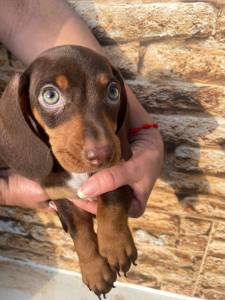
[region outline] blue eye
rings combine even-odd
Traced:
[[[108,99],[111,101],[115,101],[119,100],[120,97],[120,93],[117,87],[117,84],[113,82],[109,84],[107,92]]]
[[[60,95],[59,94],[53,87],[49,87],[49,88],[44,89],[42,95],[44,102],[49,105],[53,105],[57,103],[60,99]]]

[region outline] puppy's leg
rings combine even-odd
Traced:
[[[126,273],[129,269],[132,261],[135,265],[135,261],[137,258],[137,252],[130,230],[128,226],[128,210],[130,206],[132,197],[131,191],[129,187],[125,186],[120,188],[115,191],[104,194],[101,198],[98,203],[97,217],[98,227],[97,236],[98,238],[99,252],[102,256],[106,258],[112,269],[117,271],[121,270],[126,276]]]
[[[64,229],[69,232],[73,240],[76,252],[77,252],[79,259],[83,282],[100,297],[101,294],[105,294],[111,290],[116,279],[116,273],[111,270],[106,260],[99,255],[97,242],[97,238],[93,228],[93,222],[92,215],[80,209],[73,205],[73,203],[67,200],[61,199],[54,202],[57,208],[57,212],[62,223]]]

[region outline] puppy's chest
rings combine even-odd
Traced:
[[[54,200],[55,199],[65,199],[78,197],[77,192],[81,185],[88,179],[90,175],[86,173],[73,173],[63,172],[60,172],[56,173],[51,173],[44,183],[43,187],[45,191],[48,195],[50,199]]]
[[[64,185],[69,188],[73,190],[76,193],[83,183],[89,178],[89,174],[85,173],[68,173],[68,178],[64,181]]]

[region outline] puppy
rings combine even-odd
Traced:
[[[99,170],[117,164],[122,158],[128,160],[131,155],[127,138],[127,129],[128,107],[125,89],[121,75],[109,62],[106,58],[87,48],[67,45],[50,49],[41,54],[27,69],[23,74],[15,74],[10,81],[1,98],[0,109],[0,161],[3,161],[2,167],[10,168],[31,179],[38,181],[56,206],[58,215],[64,228],[72,237],[79,259],[83,282],[100,297],[110,291],[119,271],[126,273],[137,258],[137,253],[128,224],[128,212],[133,194],[127,185],[99,197],[97,211],[97,235],[93,228],[93,216],[89,213],[78,208],[66,199],[76,197],[79,186],[92,174]]]

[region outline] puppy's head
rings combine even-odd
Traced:
[[[31,117],[27,122],[31,119],[35,121],[47,137],[47,143],[49,147],[61,166],[68,171],[73,172],[94,172],[101,168],[110,166],[118,162],[121,157],[121,147],[118,133],[124,120],[126,112],[126,95],[123,81],[118,71],[113,68],[107,59],[91,50],[83,47],[73,46],[61,46],[46,51],[37,59],[32,64],[21,76],[18,89],[20,106],[22,107],[23,115],[30,115]]]

